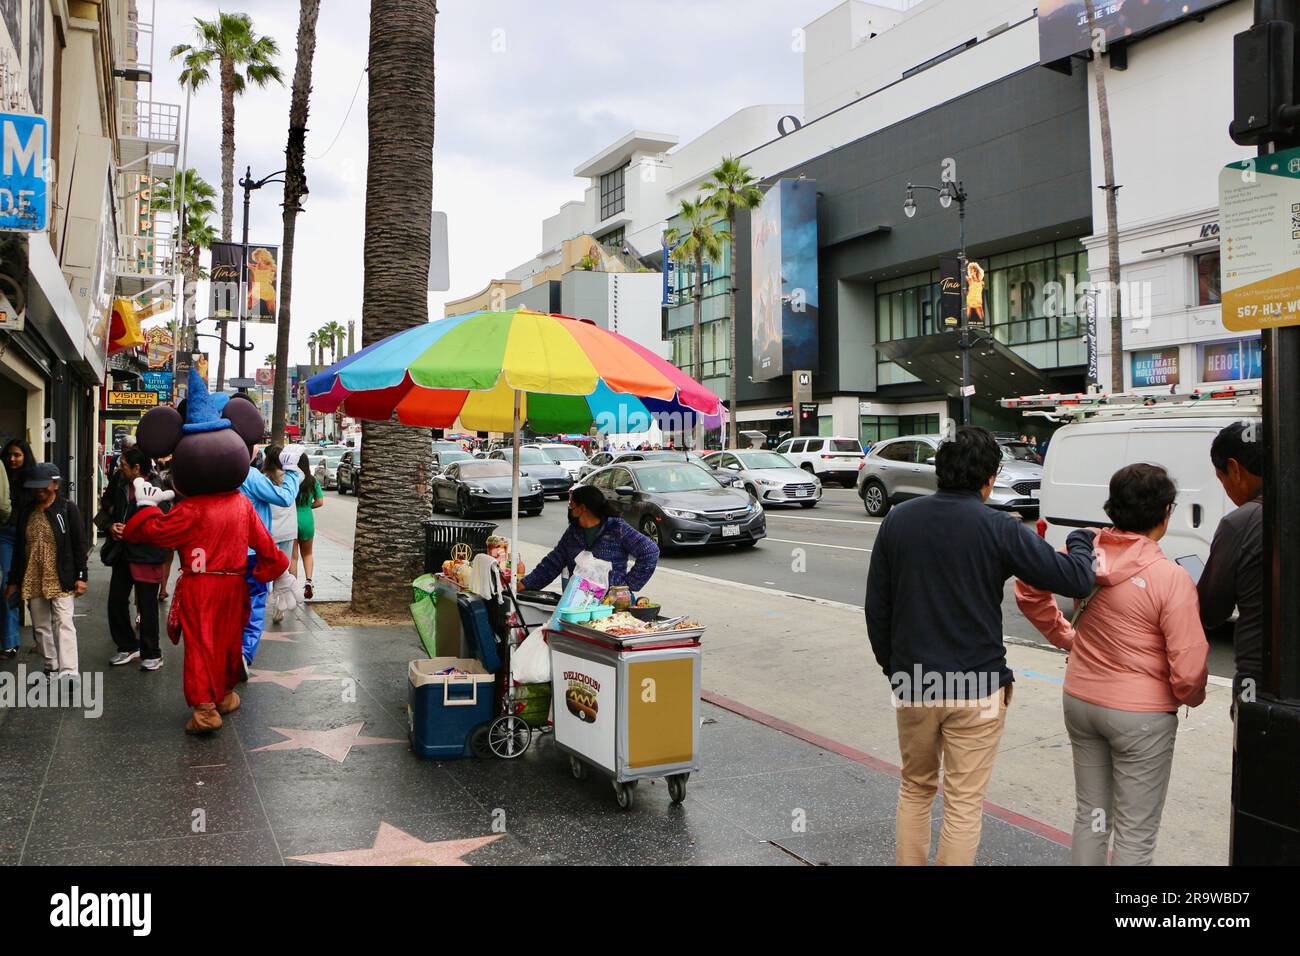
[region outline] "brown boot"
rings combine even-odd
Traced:
[[[209,733],[221,728],[222,721],[215,704],[211,703],[204,703],[194,707],[192,717],[185,727],[186,733],[199,734]]]
[[[233,689],[224,699],[217,703],[216,707],[217,711],[220,715],[227,715],[239,709],[241,702],[239,695]]]

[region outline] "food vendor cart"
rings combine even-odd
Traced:
[[[699,769],[701,656],[700,641],[704,628],[696,626],[624,635],[609,634],[579,623],[562,621],[547,631],[552,667],[554,737],[557,745],[569,755],[574,778],[582,779],[591,767],[611,777],[620,808],[631,809],[638,780],[649,777],[666,777],[672,803],[682,803],[690,773]]]

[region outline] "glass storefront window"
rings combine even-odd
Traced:
[[[1197,304],[1203,306],[1221,303],[1220,274],[1220,255],[1219,250],[1195,256],[1195,261],[1197,277]]]

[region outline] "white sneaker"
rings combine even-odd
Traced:
[[[159,669],[163,666],[163,659],[160,657],[151,659],[141,659],[141,671],[155,671]]]
[[[115,666],[119,666],[127,664],[135,660],[139,659],[139,650],[130,652],[118,652],[110,658],[110,665]]]

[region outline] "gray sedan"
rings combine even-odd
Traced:
[[[752,449],[738,449],[712,453],[703,459],[710,468],[739,478],[751,495],[765,506],[771,504],[798,504],[804,508],[814,508],[822,496],[821,482],[817,477],[800,468],[782,455],[774,452]]]

